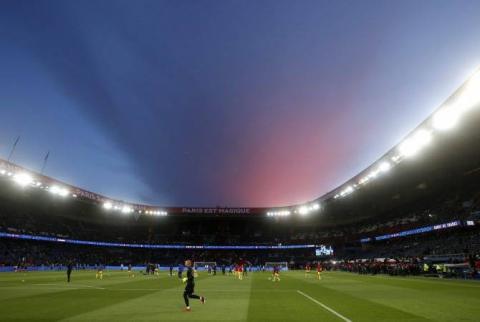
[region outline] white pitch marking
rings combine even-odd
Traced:
[[[106,288],[92,286],[88,285],[80,284],[68,284],[64,285],[60,284],[34,284],[32,285],[43,286],[52,286],[63,287],[66,289],[73,288],[68,285],[73,285],[74,288],[76,285],[78,290],[79,289],[81,289],[77,287],[79,286],[80,287],[88,288],[99,289],[104,289]]]
[[[299,290],[296,292],[303,296],[315,303],[319,305],[326,310],[340,318],[346,322],[351,322],[353,321],[349,319],[339,313],[327,306],[313,298],[303,292]]]

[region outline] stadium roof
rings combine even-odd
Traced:
[[[274,217],[286,217],[292,215],[304,216],[310,213],[320,213],[325,206],[338,216],[352,213],[352,208],[363,209],[362,204],[373,202],[377,205],[385,201],[390,205],[392,192],[395,200],[407,195],[412,182],[420,184],[440,182],[445,179],[447,173],[455,173],[459,175],[468,172],[476,173],[476,166],[478,168],[480,132],[477,127],[480,120],[478,110],[472,110],[480,105],[480,70],[478,70],[429,117],[406,136],[402,141],[387,152],[370,166],[337,188],[311,202],[279,208],[243,208],[207,207],[165,207],[141,204],[135,204],[113,199],[37,173],[7,161],[0,159],[0,176],[11,179],[20,186],[42,189],[58,196],[77,198],[97,203],[108,211],[117,211],[123,213],[135,212],[141,214],[159,216],[170,214],[240,215],[263,214]],[[355,206],[351,205],[351,200],[355,200]],[[359,216],[349,216],[357,220]]]

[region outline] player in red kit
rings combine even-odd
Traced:
[[[305,269],[305,277],[309,277],[310,276],[311,268],[310,264],[306,264]]]

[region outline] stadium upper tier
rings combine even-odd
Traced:
[[[350,219],[359,220],[359,215],[352,216],[356,212],[362,212],[360,218],[367,217],[368,204],[374,203],[376,208],[386,206],[382,201],[410,200],[419,194],[418,190],[430,190],[433,184],[443,184],[449,173],[458,175],[463,172],[474,171],[479,165],[479,146],[480,132],[477,125],[480,120],[478,109],[480,105],[480,70],[477,70],[468,80],[445,101],[434,113],[411,132],[398,144],[391,149],[369,167],[337,188],[310,202],[284,207],[259,208],[201,207],[167,207],[130,203],[98,194],[29,170],[0,158],[0,178],[11,181],[25,189],[39,189],[61,198],[73,198],[93,203],[111,212],[157,216],[188,214],[211,216],[225,216],[266,215],[270,217],[287,217],[293,214],[302,217],[311,213],[325,213],[325,217],[349,215]]]

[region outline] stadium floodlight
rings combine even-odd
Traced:
[[[403,156],[407,157],[411,157],[416,155],[420,150],[431,142],[432,137],[431,132],[423,129],[420,129],[410,137],[405,140],[399,147],[399,151]]]
[[[121,210],[121,212],[127,214],[132,212],[133,210],[132,208],[126,205],[124,205]]]
[[[320,205],[318,203],[314,203],[312,206],[312,209],[315,210],[319,210],[320,209]]]
[[[301,215],[305,215],[309,213],[309,208],[306,206],[302,206],[298,209],[298,213]]]
[[[431,132],[423,129],[422,129],[418,131],[417,131],[413,138],[414,138],[414,142],[418,145],[422,146],[422,147],[429,144],[431,142],[432,138]]]
[[[280,210],[278,211],[271,211],[267,212],[267,216],[270,217],[285,217],[290,215],[292,213],[288,210]],[[164,215],[167,215],[167,212],[164,212]]]
[[[385,161],[381,162],[379,166],[379,170],[382,172],[388,172],[391,168],[391,164],[389,162]]]
[[[448,106],[441,109],[441,110],[434,114],[432,121],[433,121],[433,127],[438,130],[448,130],[454,127],[458,122],[460,116],[459,113],[460,111],[450,106]]]
[[[462,92],[457,102],[458,108],[462,110],[467,110],[480,104],[480,71],[472,76],[466,85],[465,89]]]
[[[340,194],[342,196],[348,195],[349,194],[353,192],[354,190],[355,189],[351,186],[347,186]]]
[[[340,196],[343,197],[353,192],[354,190],[355,189],[351,186],[347,186],[345,189],[340,192]]]
[[[0,169],[0,173],[1,175],[5,175],[6,174],[6,170],[2,169],[1,171]]]
[[[157,210],[158,211],[153,211],[152,214],[156,216],[166,216],[169,214],[165,211]]]
[[[25,172],[21,172],[21,173],[16,174],[13,176],[13,180],[19,185],[23,187],[24,187],[31,184],[33,181],[33,179],[31,175]]]
[[[112,209],[113,206],[112,203],[107,201],[107,202],[104,203],[103,206],[104,209],[108,210]]]
[[[370,178],[376,178],[380,170],[374,170],[367,176]]]
[[[402,158],[401,155],[395,155],[391,157],[391,159],[394,163],[398,163],[397,164],[401,162]]]
[[[60,188],[59,192],[58,193],[61,197],[65,197],[69,195],[69,190],[68,190],[64,188]]]
[[[444,107],[433,116],[432,123],[433,127],[438,130],[448,130],[452,128],[457,124],[463,113],[480,104],[480,70],[470,78],[465,87],[456,100],[449,105]]]
[[[49,190],[51,194],[62,196],[60,197],[65,197],[69,194],[69,190],[66,189],[66,188],[55,186],[51,186]]]

